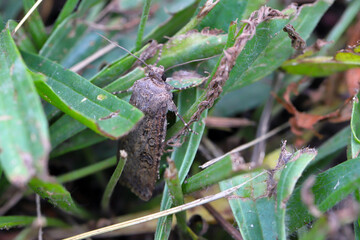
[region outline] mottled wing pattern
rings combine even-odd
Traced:
[[[121,177],[120,182],[130,188],[137,196],[146,201],[150,199],[152,195],[158,175],[159,162],[163,152],[163,145],[166,133],[166,116],[168,109],[168,104],[172,99],[172,94],[163,87],[159,86],[149,79],[145,78],[135,82],[132,96],[130,100],[131,104],[142,110],[145,116],[131,132],[126,136],[119,140],[119,145],[118,150],[125,150],[129,154]]]

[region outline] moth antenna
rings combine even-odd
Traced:
[[[211,57],[196,59],[189,61],[177,64],[170,67],[166,69],[165,68],[165,72],[176,67],[177,67],[191,63],[196,62],[198,62],[208,60],[219,56],[222,54],[218,54],[218,55],[211,56]]]
[[[152,71],[151,67],[144,61],[135,55],[125,48],[116,43],[117,42],[112,41],[103,35],[97,32],[95,32],[99,35],[104,39],[108,41],[110,43],[116,46],[125,51],[129,54],[137,59],[141,62],[151,71]]]

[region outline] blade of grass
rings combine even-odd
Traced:
[[[117,165],[105,189],[101,202],[101,206],[103,210],[103,211],[107,212],[109,211],[109,207],[110,199],[114,189],[117,184],[127,160],[127,153],[124,151],[120,151],[120,153],[118,153],[120,157]]]
[[[19,227],[30,226],[33,224],[37,217],[31,216],[0,216],[0,228],[9,230],[11,228]],[[59,227],[63,228],[64,227],[68,227],[68,225],[62,221],[58,219],[46,217],[45,220],[45,226],[50,227]]]
[[[360,158],[355,158],[342,163],[318,175],[312,189],[315,199],[315,204],[321,212],[324,212],[331,208],[340,201],[348,196],[352,192],[360,187]],[[309,212],[301,199],[300,191],[302,186],[298,186],[295,190],[288,202],[286,211],[287,231],[290,233],[312,221],[314,218]]]
[[[72,198],[70,193],[60,184],[53,182],[46,182],[41,180],[37,178],[32,178],[28,185],[35,193],[36,193],[42,198],[46,200],[53,205],[63,210],[64,211],[84,219],[88,219],[92,217],[86,210],[80,207],[76,204]]]
[[[72,13],[78,4],[79,2],[79,0],[67,0],[61,11],[56,20],[53,27],[52,32],[54,32],[59,25]]]
[[[189,20],[192,16],[196,10],[200,0],[195,0],[194,3],[176,13],[172,15],[170,19],[165,22],[165,23],[160,25],[155,28],[144,38],[143,43],[143,44],[147,42],[152,39],[154,39],[158,41],[159,42],[163,42],[166,40],[163,36],[172,36],[182,28]]]
[[[285,219],[286,207],[287,203],[295,187],[297,181],[308,164],[314,159],[318,152],[314,149],[302,149],[295,153],[286,165],[285,169],[281,173],[280,179],[277,186],[277,209],[276,213],[277,219],[277,228],[279,239],[287,240]]]
[[[24,19],[24,21],[29,17],[27,24],[31,36],[37,49],[40,49],[46,40],[47,36],[44,23],[43,22],[39,13],[36,9],[38,6],[42,1],[43,0],[37,0],[37,3],[33,0],[23,0],[24,10],[27,13],[23,19]],[[22,23],[21,21],[14,31],[16,31],[21,27]]]
[[[166,210],[160,212],[135,219],[116,224],[94,230],[64,239],[65,240],[78,240],[108,232],[138,224],[166,216],[190,209],[219,199],[230,195],[234,192],[241,188],[248,183],[261,176],[265,174],[265,172],[261,172],[253,177],[249,179],[245,182],[234,187],[213,195],[202,198],[183,205]]]
[[[0,157],[1,165],[9,181],[16,186],[23,187],[28,182],[31,177],[36,175],[44,179],[48,177],[47,167],[48,153],[50,148],[47,122],[42,107],[41,102],[34,86],[34,82],[33,76],[26,67],[16,46],[11,36],[8,27],[0,32],[0,85],[1,83],[0,92],[0,144],[1,148]]]
[[[169,165],[167,169],[165,170],[164,177],[166,184],[169,190],[169,193],[171,197],[172,204],[174,207],[179,206],[184,204],[184,197],[182,191],[177,169],[176,169],[174,161],[169,158],[167,160]],[[187,230],[188,228],[186,222],[186,212],[184,211],[176,214],[177,224],[180,230],[181,238],[184,239],[188,234]]]
[[[142,112],[128,103],[117,98],[111,94],[95,86],[85,79],[74,73],[63,69],[63,67],[55,63],[38,56],[23,52],[23,56],[29,67],[47,76],[47,81],[39,81],[35,83],[40,94],[44,99],[82,123],[94,131],[109,138],[116,139],[127,133],[143,116]]]
[[[62,183],[61,184],[77,180],[91,175],[116,165],[116,157],[114,156],[91,165],[84,167],[56,177],[58,183]]]
[[[170,158],[175,161],[176,168],[179,169],[179,179],[181,184],[183,183],[189,171],[194,159],[204,131],[206,125],[201,121],[208,115],[206,110],[202,115],[199,121],[193,125],[192,129],[198,133],[198,135],[191,133],[190,137],[186,137],[186,141],[183,143],[181,147],[175,149]],[[177,104],[179,113],[182,114],[182,112],[186,111],[189,104],[190,104],[201,94],[200,90],[193,89],[189,89],[179,93],[178,104]],[[167,239],[170,233],[171,228],[172,216],[168,216],[160,219],[157,224],[157,229],[155,235],[155,239]],[[171,208],[171,202],[168,191],[168,187],[165,185],[160,209],[163,210]]]
[[[149,14],[151,4],[151,0],[145,0],[144,3],[143,9],[139,26],[136,42],[135,47],[135,51],[137,51],[141,49],[142,44],[142,40],[144,33],[145,27]]]

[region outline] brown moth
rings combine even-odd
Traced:
[[[171,86],[165,82],[162,78],[164,71],[163,67],[150,66],[151,68],[146,77],[135,82],[132,88],[132,94],[129,103],[141,110],[144,114],[144,117],[130,133],[118,141],[118,159],[119,157],[119,150],[125,150],[129,156],[120,179],[121,182],[131,189],[131,191],[142,199],[146,201],[150,199],[152,195],[158,175],[159,164],[163,151],[166,133],[167,122],[166,115],[169,110],[177,113],[177,109],[172,99]]]
[[[127,154],[127,161],[119,181],[127,187],[142,200],[147,201],[151,198],[158,177],[159,163],[164,150],[167,124],[166,116],[168,111],[174,111],[187,128],[186,123],[178,113],[176,105],[172,100],[173,96],[171,90],[175,89],[166,82],[164,75],[164,66],[159,66],[146,64],[141,57],[137,59],[146,66],[147,70],[146,77],[136,81],[132,87],[126,91],[133,91],[129,103],[139,109],[144,113],[144,117],[137,124],[129,133],[118,141],[117,159],[119,162],[120,156],[120,151],[125,150]],[[104,38],[127,52],[137,58],[129,51],[101,35]],[[154,46],[150,46],[150,51],[154,52]],[[115,94],[123,92],[123,91],[113,93]],[[190,131],[192,129],[186,128]]]

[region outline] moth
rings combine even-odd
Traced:
[[[132,131],[118,141],[117,159],[119,162],[120,156],[120,150],[125,150],[127,154],[127,160],[120,178],[120,182],[127,187],[142,200],[147,201],[151,198],[158,177],[159,163],[164,150],[167,124],[167,111],[173,111],[181,120],[186,127],[187,125],[183,118],[179,115],[175,104],[172,99],[173,97],[171,90],[175,88],[168,84],[164,75],[164,66],[147,65],[142,59],[135,56],[129,51],[104,37],[106,39],[119,47],[138,59],[142,63],[146,66],[146,77],[136,81],[128,91],[133,91],[129,103],[139,109],[144,113],[144,117],[140,120]],[[188,128],[189,132],[192,129]],[[122,91],[113,94],[122,92]]]

